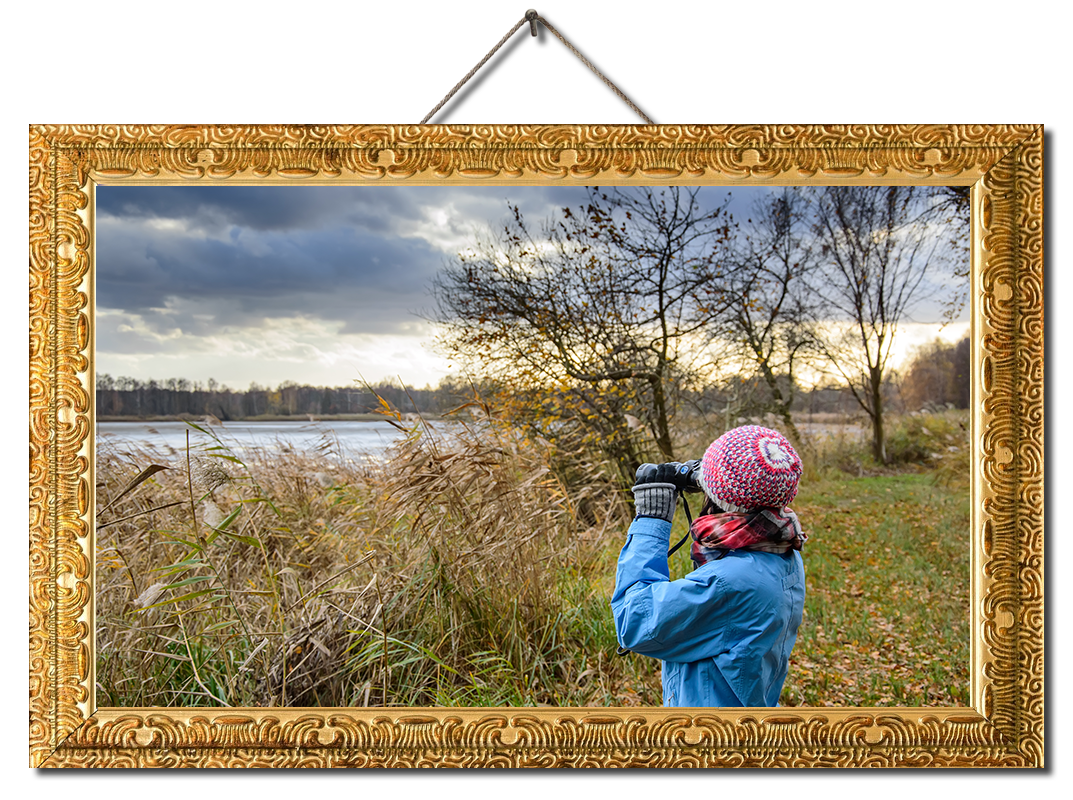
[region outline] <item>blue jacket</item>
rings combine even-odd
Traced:
[[[776,707],[787,672],[789,658],[802,618],[805,590],[803,563],[799,552],[793,551],[785,555],[750,551],[730,551],[721,559],[704,564],[682,579],[670,581],[667,556],[671,524],[663,520],[644,517],[633,520],[619,558],[614,592],[611,603],[620,644],[630,650],[662,660],[663,701],[665,706],[704,707]]]

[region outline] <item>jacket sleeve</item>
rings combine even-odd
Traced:
[[[723,636],[726,609],[723,586],[714,570],[697,570],[680,580],[670,581],[667,556],[671,523],[651,518],[637,518],[631,525],[618,562],[615,588],[611,602],[619,643],[632,651],[669,661],[692,661],[712,656]]]

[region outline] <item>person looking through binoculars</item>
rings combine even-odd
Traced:
[[[787,439],[772,429],[749,425],[730,430],[714,441],[700,460],[685,463],[643,464],[637,471],[633,491],[636,513],[619,558],[611,604],[620,648],[662,660],[663,705],[681,707],[776,707],[803,614],[805,583],[801,550],[807,538],[789,504],[795,498],[802,469],[801,459]],[[679,493],[701,493],[706,497],[699,516],[690,524],[694,570],[679,581],[669,579],[668,552],[671,525]]]

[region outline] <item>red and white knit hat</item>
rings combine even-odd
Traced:
[[[802,461],[788,440],[778,432],[761,426],[747,425],[727,431],[710,445],[702,458],[699,479],[700,485],[707,496],[724,510],[740,512],[761,507],[782,508],[789,505],[796,495],[802,470]]]

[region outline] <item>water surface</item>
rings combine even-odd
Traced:
[[[200,431],[183,422],[100,422],[97,427],[97,446],[117,450],[151,448],[167,454],[178,454],[185,450],[188,433],[191,450],[222,444],[239,454],[254,449],[276,449],[313,454],[321,453],[365,460],[379,458],[391,444],[402,436],[401,432],[386,421],[334,421],[316,421],[228,422],[217,425],[198,424],[205,432]]]

